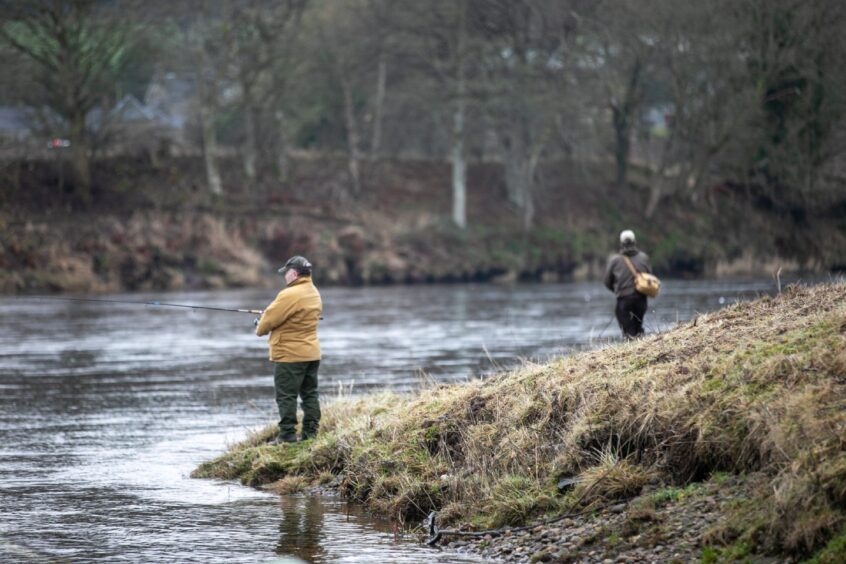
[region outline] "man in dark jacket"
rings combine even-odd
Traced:
[[[620,253],[613,256],[609,261],[604,280],[605,286],[616,294],[617,300],[615,314],[625,339],[635,338],[643,334],[643,319],[647,309],[647,297],[639,293],[635,288],[634,276],[624,257],[628,258],[633,268],[639,272],[652,273],[648,255],[637,249],[634,234],[631,230],[625,230],[620,235]]]

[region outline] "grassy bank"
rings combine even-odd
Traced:
[[[240,480],[251,485],[273,484],[279,491],[293,491],[311,483],[337,480],[342,493],[400,521],[415,520],[436,509],[443,524],[464,524],[476,529],[523,523],[579,507],[622,501],[676,501],[703,483],[716,487],[728,475],[744,484],[744,494],[727,505],[725,517],[703,534],[704,558],[770,553],[808,555],[842,546],[846,524],[846,284],[830,284],[810,288],[790,287],[778,297],[733,305],[662,334],[517,370],[485,381],[438,387],[414,397],[384,395],[339,401],[327,406],[322,433],[311,443],[278,447],[262,445],[275,429],[270,426],[194,472],[194,476]],[[555,485],[563,478],[575,478],[575,488],[561,494]]]

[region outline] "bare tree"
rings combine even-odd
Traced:
[[[224,190],[218,162],[218,138],[216,122],[221,105],[221,91],[224,87],[226,74],[226,54],[219,44],[222,21],[210,11],[210,16],[202,19],[185,18],[185,13],[177,13],[177,17],[185,22],[179,26],[182,32],[178,42],[182,48],[181,54],[188,57],[178,62],[195,86],[195,100],[199,121],[205,170],[208,189],[211,194],[221,195]],[[206,0],[200,0],[194,9],[206,7]],[[187,5],[182,8],[190,9]]]
[[[316,3],[316,8],[312,11],[310,23],[319,42],[314,46],[318,66],[331,78],[331,82],[339,89],[341,97],[348,165],[353,195],[358,196],[362,195],[361,170],[363,130],[359,113],[359,100],[363,95],[364,89],[360,88],[360,79],[365,76],[372,62],[368,56],[370,44],[366,38],[367,26],[362,16],[368,6],[365,0],[336,0]]]
[[[498,133],[505,161],[505,178],[509,201],[521,210],[524,231],[533,226],[535,211],[534,191],[538,162],[556,134],[556,118],[564,110],[565,96],[569,78],[570,48],[575,22],[571,19],[568,5],[562,4],[552,7],[536,0],[484,0],[478,25],[486,37],[484,65],[486,72],[486,110]]]
[[[467,225],[467,134],[470,99],[479,93],[470,84],[474,79],[480,60],[481,51],[478,37],[474,37],[471,20],[472,0],[440,0],[425,4],[406,2],[398,9],[393,24],[400,32],[403,41],[402,64],[415,70],[419,75],[417,81],[412,82],[412,87],[423,90],[428,94],[417,101],[430,105],[430,113],[436,116],[447,116],[449,136],[449,147],[446,152],[451,164],[452,219],[454,224],[463,230]],[[435,86],[431,89],[419,87],[421,81]]]
[[[289,61],[300,17],[306,5],[306,0],[287,0],[283,2],[268,2],[264,0],[251,0],[247,2],[229,2],[226,6],[226,21],[223,30],[234,76],[241,93],[241,113],[243,120],[244,132],[242,150],[244,173],[251,183],[255,181],[262,156],[270,151],[260,147],[274,147],[281,175],[287,174],[287,164],[283,155],[287,150],[288,135],[285,131],[284,112],[280,106],[286,90],[288,75],[285,63]],[[269,137],[277,142],[262,143],[262,139]],[[267,135],[275,130],[276,135]]]
[[[604,0],[579,14],[579,18],[583,23],[582,38],[583,56],[588,68],[594,73],[593,80],[599,83],[596,91],[600,93],[609,111],[613,135],[613,151],[616,170],[614,182],[619,188],[626,185],[632,146],[632,136],[638,125],[644,97],[644,82],[652,62],[655,37],[651,28],[652,8],[649,0]]]
[[[806,206],[813,200],[825,198],[827,188],[820,175],[826,164],[840,154],[842,147],[836,140],[837,129],[846,115],[846,102],[842,95],[846,80],[842,59],[846,49],[843,31],[846,20],[846,6],[835,0],[816,0],[805,2],[786,0],[743,0],[732,5],[723,16],[734,30],[745,62],[742,75],[747,83],[747,91],[755,97],[759,110],[751,114],[747,129],[755,153],[751,173],[754,181],[778,207]]]
[[[70,143],[75,184],[80,200],[86,204],[91,202],[91,134],[87,121],[90,112],[104,101],[112,91],[111,86],[124,67],[139,28],[123,17],[127,6],[117,5],[104,5],[91,0],[36,0],[5,2],[6,18],[0,27],[0,37],[31,62],[37,73],[38,99],[65,122]]]

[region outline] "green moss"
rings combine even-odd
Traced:
[[[731,476],[729,473],[721,471],[717,471],[711,474],[710,479],[713,483],[720,485],[724,484]]]
[[[846,528],[844,528],[834,537],[817,553],[813,557],[806,561],[809,564],[841,564],[846,562]]]
[[[605,543],[612,547],[621,543],[621,539],[618,533],[612,533],[605,537]]]
[[[224,271],[223,270],[220,265],[217,261],[211,258],[206,257],[199,260],[197,264],[197,269],[200,273],[205,274],[218,274]]]
[[[440,429],[437,425],[432,425],[425,430],[423,439],[428,443],[435,443],[439,440],[441,433]]]
[[[751,546],[745,542],[738,542],[725,547],[705,547],[703,549],[700,561],[704,563],[729,562],[748,563],[753,561],[752,556],[753,552]]]
[[[707,380],[702,384],[702,392],[708,393],[719,392],[726,388],[726,384],[723,379],[719,377],[715,377]]]
[[[519,475],[505,475],[495,485],[488,502],[483,510],[487,518],[485,522],[485,527],[497,527],[509,525],[517,525],[525,522],[531,517],[545,512],[551,509],[560,509],[555,493],[542,487],[539,483],[528,477]]]
[[[675,502],[679,500],[682,494],[682,490],[675,487],[667,487],[652,494],[651,498],[656,507],[664,505],[671,502]]]
[[[467,519],[474,529],[487,529],[489,521],[489,516],[485,513],[480,512],[472,515]]]
[[[718,550],[712,547],[704,547],[700,559],[701,564],[716,564],[720,559],[720,554]]]
[[[281,445],[242,446],[234,448],[215,460],[204,463],[192,473],[192,477],[199,478],[230,479],[238,479],[243,483],[249,485],[263,485],[282,478],[292,472],[300,469],[303,462],[303,458],[309,451],[309,445],[302,443]]]
[[[679,502],[702,495],[705,491],[705,485],[700,482],[693,482],[682,488],[671,486],[663,488],[651,494],[648,499],[650,504],[654,507],[660,507],[672,503]]]

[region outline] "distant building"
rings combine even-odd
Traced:
[[[194,117],[194,105],[195,87],[191,80],[179,77],[174,73],[160,73],[153,77],[144,96],[144,103],[146,107],[155,112],[164,119],[168,121],[171,126],[178,129],[184,129]]]
[[[88,120],[92,129],[99,132],[99,137],[104,140],[102,152],[109,155],[124,154],[149,154],[154,161],[160,156],[181,152],[186,144],[183,122],[162,111],[141,102],[134,95],[126,95],[117,102],[104,118],[102,113],[92,112]]]
[[[3,141],[12,140],[21,140],[29,138],[33,136],[33,118],[32,111],[26,107],[8,106],[0,106],[0,137]]]
[[[190,142],[190,126],[196,122],[194,85],[191,80],[179,77],[173,73],[158,73],[151,81],[145,93],[143,102],[131,94],[123,96],[110,108],[95,107],[86,117],[86,125],[92,136],[94,150],[100,155],[133,155],[147,154],[154,160],[166,154],[183,154],[198,151],[197,143]],[[0,158],[40,158],[50,154],[45,152],[67,144],[49,145],[52,139],[65,139],[68,126],[50,109],[39,110],[23,106],[0,106]]]
[[[57,146],[64,147],[66,140],[61,138],[62,126],[53,126],[60,123],[56,115],[48,109],[37,110],[26,106],[0,106],[0,159],[18,159],[22,157],[45,156],[51,142],[54,138],[59,142]]]

